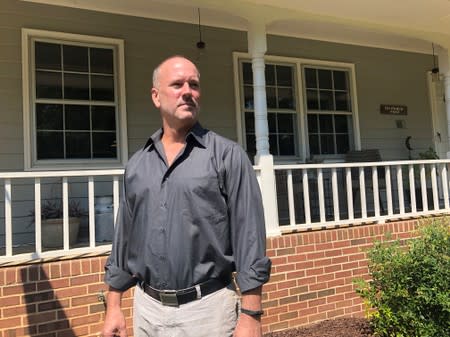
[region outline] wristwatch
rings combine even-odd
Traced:
[[[262,310],[251,310],[243,308],[241,308],[240,311],[245,314],[255,318],[259,318],[265,312]]]

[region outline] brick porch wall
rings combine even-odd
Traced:
[[[263,287],[263,304],[265,312],[263,319],[263,331],[266,332],[291,328],[341,316],[363,316],[364,310],[362,302],[354,290],[352,280],[356,277],[368,277],[367,262],[364,249],[371,245],[374,239],[381,239],[384,233],[391,232],[394,238],[410,238],[418,221],[405,221],[383,224],[378,224],[296,233],[268,239],[267,252],[273,262],[271,281]],[[103,283],[103,267],[106,256],[5,267],[0,267],[0,337],[38,336],[47,337],[97,336],[101,328],[104,317],[104,305],[99,299],[99,295],[108,288]],[[131,327],[132,290],[124,294],[123,305],[129,329]]]

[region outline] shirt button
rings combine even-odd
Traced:
[[[161,233],[165,233],[165,229],[164,228],[160,228],[159,231]]]

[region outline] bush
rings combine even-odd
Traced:
[[[368,308],[367,312],[377,336],[388,337],[439,337],[450,336],[450,233],[447,221],[441,220],[422,224],[418,230],[418,237],[410,240],[408,246],[402,245],[399,241],[391,242],[378,242],[368,251],[369,269],[372,281],[356,280],[357,291],[364,300]]]

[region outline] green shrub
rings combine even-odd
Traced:
[[[377,336],[388,337],[439,337],[450,336],[450,234],[448,222],[441,220],[422,224],[418,230],[418,237],[409,241],[407,245],[402,245],[398,240],[394,242],[377,242],[368,252],[370,281],[355,280],[357,291],[364,300],[367,306],[367,312]]]

